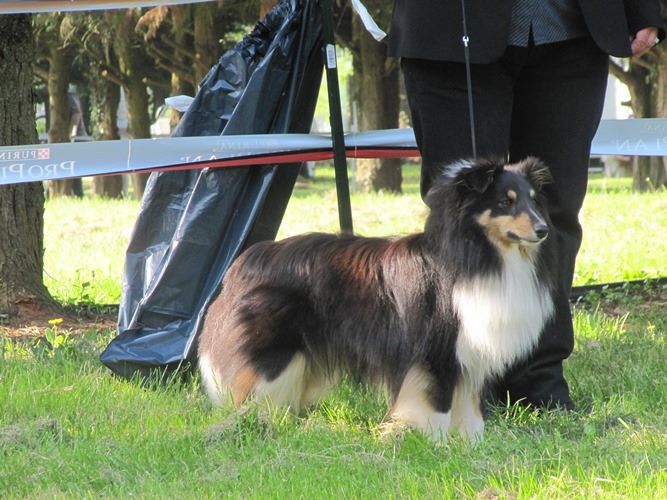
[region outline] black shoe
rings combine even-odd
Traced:
[[[506,406],[516,403],[540,409],[552,410],[573,411],[575,407],[569,392],[569,387],[562,374],[562,368],[558,370],[547,370],[531,373],[529,378],[525,377],[511,381],[503,380],[489,390],[490,402]]]

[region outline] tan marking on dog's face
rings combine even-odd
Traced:
[[[508,243],[501,233],[501,229],[498,224],[498,218],[491,217],[491,211],[490,209],[483,212],[477,219],[478,223],[486,230],[487,235],[492,242],[498,246],[503,247],[508,247]]]
[[[246,399],[248,395],[255,387],[259,378],[259,376],[255,370],[248,366],[243,366],[236,374],[231,385],[232,396],[234,405],[239,406]]]
[[[536,195],[536,191],[533,189],[531,189],[529,193],[531,199],[535,199]]]
[[[489,237],[493,242],[502,247],[506,247],[523,241],[535,241],[537,240],[530,217],[525,213],[520,214],[516,217],[506,215],[498,216],[492,216],[490,209],[482,213],[477,219],[478,223],[486,230]]]
[[[515,201],[517,200],[517,195],[516,191],[510,189],[507,193],[507,196],[510,200]]]
[[[531,219],[529,215],[525,213],[522,213],[514,218],[510,217],[506,220],[502,221],[504,230],[507,231],[505,234],[513,233],[522,240],[537,240]]]

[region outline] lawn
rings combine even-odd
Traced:
[[[73,332],[53,324],[42,337],[11,338],[0,335],[0,494],[3,498],[46,497],[110,497],[385,498],[667,498],[667,313],[667,289],[656,287],[635,286],[589,297],[575,306],[576,349],[565,368],[577,409],[569,414],[530,411],[521,407],[493,408],[488,418],[485,439],[474,448],[456,439],[438,447],[413,431],[382,437],[379,425],[385,410],[382,399],[365,388],[346,383],[300,419],[277,411],[267,414],[250,407],[242,416],[228,409],[210,409],[195,377],[175,378],[165,385],[115,379],[97,360],[113,331]],[[132,201],[52,200],[46,206],[45,279],[52,293],[63,303],[112,304],[119,300],[123,252],[139,204]],[[594,179],[581,217],[586,236],[576,272],[579,285],[667,275],[667,193],[632,195],[626,181]],[[352,205],[356,232],[367,235],[402,234],[419,230],[425,213],[418,195],[416,168],[405,170],[404,195],[353,193]],[[315,180],[298,184],[279,236],[314,230],[336,231],[336,202],[329,168],[319,166]]]
[[[120,298],[120,281],[122,274],[124,253],[139,206],[135,200],[86,200],[58,199],[47,202],[45,217],[45,281],[52,294],[65,303],[87,302],[116,305]],[[591,183],[581,216],[584,238],[575,275],[575,284],[581,285],[643,279],[667,275],[667,195],[664,191],[645,194],[631,193],[629,179],[594,178]],[[352,193],[352,206],[355,232],[368,236],[401,235],[421,231],[426,214],[418,189],[419,172],[415,164],[404,167],[403,195],[384,193],[374,194]],[[315,180],[298,183],[285,214],[278,238],[306,232],[318,231],[335,232],[338,228],[337,204],[332,167],[319,166]]]

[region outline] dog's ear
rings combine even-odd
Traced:
[[[528,157],[520,163],[520,169],[524,174],[535,189],[539,191],[546,185],[552,183],[553,179],[549,169],[542,161],[535,157]]]
[[[451,166],[452,171],[450,175],[454,178],[455,183],[468,189],[480,193],[484,193],[493,182],[495,178],[503,169],[503,163],[495,160],[475,160],[467,162],[460,162]]]

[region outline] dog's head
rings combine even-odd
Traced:
[[[549,231],[549,221],[542,188],[551,181],[551,176],[546,166],[536,158],[530,157],[518,163],[509,165],[497,160],[484,160],[462,161],[446,167],[441,175],[427,195],[426,202],[431,208],[431,217],[453,217],[462,224],[474,223],[483,229],[488,239],[501,249],[517,245],[524,247],[535,246],[547,238]]]

